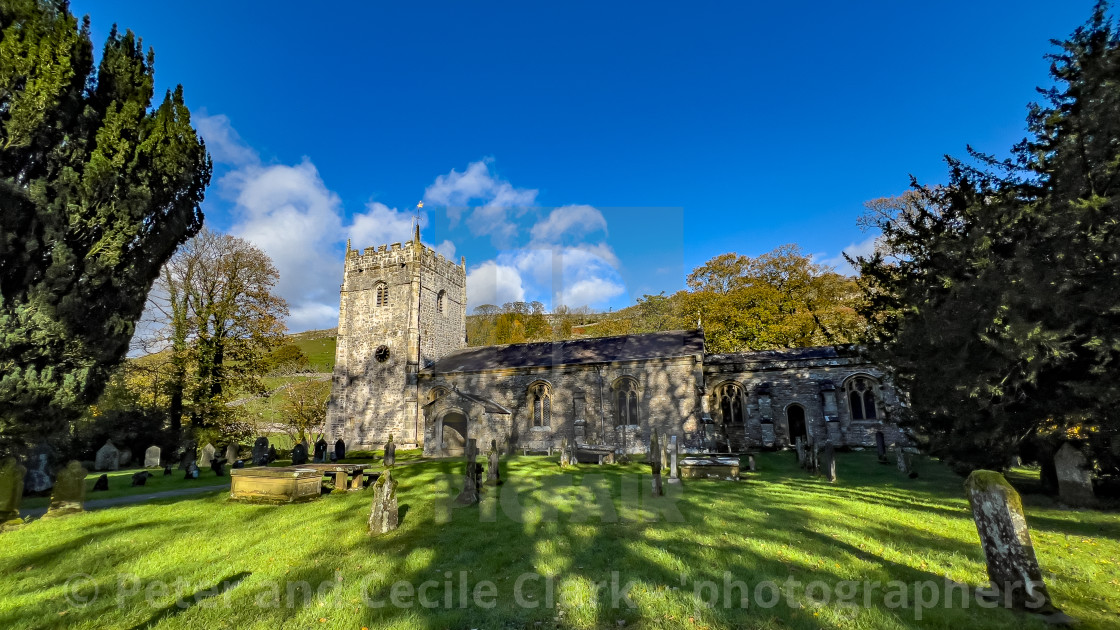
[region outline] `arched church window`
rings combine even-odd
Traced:
[[[375,288],[376,304],[379,307],[388,306],[389,301],[388,288],[385,283],[378,283]]]
[[[745,420],[743,401],[743,391],[737,383],[727,383],[716,389],[716,406],[723,424],[742,424]]]
[[[539,382],[530,386],[530,401],[532,409],[532,426],[537,427],[546,427],[551,425],[551,401],[552,397],[551,388],[546,382]]]
[[[874,392],[876,381],[867,377],[856,377],[848,380],[845,389],[852,420],[875,420],[878,416],[876,398]]]
[[[637,382],[633,378],[625,377],[616,382],[614,396],[616,425],[640,425]]]
[[[436,312],[442,314],[444,311],[444,303],[446,291],[442,290],[437,294],[436,305]]]
[[[441,398],[449,393],[447,389],[443,387],[437,386],[430,390],[428,396],[428,402],[432,402]]]

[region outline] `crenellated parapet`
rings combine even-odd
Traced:
[[[463,264],[454,262],[424,244],[410,241],[405,243],[395,243],[365,248],[364,250],[348,249],[345,260],[344,275],[349,276],[353,274],[360,274],[381,272],[387,269],[396,269],[403,265],[419,262],[424,269],[444,277],[461,279],[465,283],[466,272]]]

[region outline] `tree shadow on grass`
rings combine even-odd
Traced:
[[[197,591],[156,612],[148,621],[132,627],[131,630],[147,630],[153,627],[166,618],[183,612],[204,601],[223,594],[235,587],[252,573],[244,571],[219,580],[213,587]]]

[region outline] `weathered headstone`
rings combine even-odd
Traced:
[[[798,463],[801,468],[807,468],[807,459],[805,449],[801,438],[799,437],[795,439],[795,446]]]
[[[658,497],[663,495],[662,487],[661,468],[661,459],[659,449],[652,451],[653,455],[650,462],[652,475],[651,484],[652,482],[652,496]],[[656,436],[653,441],[653,447],[657,446]]]
[[[131,480],[131,486],[145,486],[148,479],[152,476],[151,473],[145,470],[140,472],[134,473]]]
[[[70,461],[64,469],[59,472],[53,490],[50,504],[44,518],[61,516],[82,511],[86,492],[85,480],[88,472],[78,461]]]
[[[756,467],[756,459],[753,453],[748,455],[748,470],[751,472],[756,472],[757,468]]]
[[[119,459],[120,453],[111,440],[107,440],[105,444],[97,451],[95,459],[95,468],[100,471],[115,470],[119,470]]]
[[[386,468],[392,467],[395,463],[395,454],[396,446],[393,440],[392,434],[389,434],[387,442],[384,447],[384,454],[383,463]]]
[[[27,469],[13,457],[9,456],[0,461],[0,531],[10,528],[19,526],[22,522],[19,518],[19,510],[23,495],[24,479]]]
[[[227,446],[225,453],[225,457],[226,461],[231,463],[238,460],[239,450],[239,445],[235,443],[232,443]]]
[[[200,468],[210,466],[215,456],[216,450],[212,444],[208,443],[202,448],[201,455],[198,461],[198,465]]]
[[[227,461],[225,458],[214,458],[211,462],[211,467],[216,476],[225,476],[225,472],[224,467]]]
[[[346,454],[346,446],[344,441],[341,437],[334,443],[334,454],[338,460],[345,458]]]
[[[877,455],[880,462],[887,462],[887,451],[885,437],[884,433],[881,431],[876,431],[875,435]]]
[[[909,474],[911,469],[911,463],[908,454],[900,447],[896,448],[897,467],[900,472],[904,474]]]
[[[109,487],[107,474],[102,474],[96,481],[92,488],[92,492],[104,491],[108,491]]]
[[[53,481],[51,473],[51,462],[53,451],[48,444],[40,444],[33,448],[28,457],[22,492],[29,494],[34,493],[44,493],[53,487]]]
[[[128,448],[120,449],[118,461],[119,468],[124,468],[128,467],[131,463],[132,458],[132,454],[131,449]]]
[[[291,463],[294,465],[299,465],[306,464],[308,460],[308,455],[306,446],[301,443],[297,443],[293,448],[291,452]]]
[[[491,486],[501,485],[499,462],[499,452],[496,446],[492,444],[488,457],[487,472],[487,478],[486,485]]]
[[[995,471],[976,470],[966,479],[965,488],[986,560],[991,587],[1001,595],[1006,606],[1046,614],[1055,612],[1036,558],[1019,495],[1001,474]]]
[[[278,459],[278,455],[274,446],[273,445],[269,445],[266,455],[266,458],[264,464],[267,464],[275,461]]]
[[[466,454],[466,462],[464,480],[464,488],[460,494],[456,499],[456,503],[463,505],[471,505],[479,502],[478,482],[477,447],[475,438],[467,439]]]
[[[670,464],[669,460],[668,447],[668,443],[662,442],[660,446],[660,462],[662,470],[668,470]]]
[[[187,480],[198,479],[200,475],[199,466],[192,460],[185,471],[184,479]]]
[[[145,450],[144,468],[159,468],[160,466],[161,449],[157,446],[152,446]]]
[[[669,472],[671,480],[679,479],[678,461],[679,451],[679,445],[677,437],[674,435],[670,437],[670,443],[671,447],[670,452],[670,461]]]
[[[569,456],[569,451],[566,438],[562,438],[560,450],[560,465],[562,468],[570,466],[572,463]]]
[[[382,534],[397,529],[399,522],[399,513],[396,493],[398,482],[392,478],[390,469],[386,469],[378,478],[374,485],[374,494],[371,514],[368,523],[368,528],[371,535]]]
[[[252,462],[257,465],[266,465],[268,462],[267,458],[269,453],[270,444],[268,438],[263,436],[257,438],[254,442],[251,457]]]
[[[180,454],[178,467],[180,470],[184,470],[188,469],[190,465],[195,463],[198,455],[196,442],[188,442],[183,446],[182,453]]]
[[[327,443],[324,438],[321,438],[315,442],[313,454],[313,463],[325,463],[326,459]]]
[[[822,464],[826,478],[830,482],[835,482],[837,477],[835,451],[833,444],[827,441],[824,448]]]
[[[1058,484],[1060,502],[1072,507],[1092,507],[1096,505],[1096,499],[1094,494],[1088,460],[1081,451],[1066,442],[1058,451],[1054,458]]]

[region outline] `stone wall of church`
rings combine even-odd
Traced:
[[[875,432],[882,431],[888,444],[909,444],[908,439],[890,419],[899,408],[900,402],[896,390],[880,368],[855,359],[843,357],[803,361],[722,363],[704,365],[704,382],[712,417],[718,424],[724,421],[717,396],[722,387],[730,383],[737,384],[742,395],[746,419],[742,426],[726,425],[729,432],[740,430],[747,446],[752,448],[788,445],[792,443],[789,420],[792,406],[800,406],[804,413],[807,433],[815,440],[830,440],[839,445],[857,447],[875,447]],[[875,401],[875,419],[855,419],[845,388],[856,385],[855,379],[862,379]]]
[[[540,450],[560,446],[562,439],[575,440],[579,429],[582,433],[581,443],[612,445],[631,453],[645,453],[652,429],[663,435],[676,435],[691,438],[697,431],[700,408],[700,397],[696,385],[701,379],[701,365],[698,357],[679,358],[546,368],[500,369],[465,373],[421,374],[421,395],[425,399],[433,388],[455,389],[487,398],[510,410],[510,416],[491,416],[487,423],[492,424],[502,417],[507,424],[506,433],[516,447]],[[616,397],[612,395],[626,378],[636,381],[638,397],[638,421],[624,439],[619,427]],[[541,381],[552,391],[548,422],[543,426],[534,426],[534,414],[530,398],[530,388]],[[471,435],[487,446],[495,429],[488,425],[485,436]],[[439,421],[440,417],[427,417],[424,422],[429,425]]]

